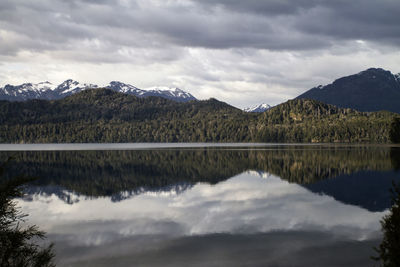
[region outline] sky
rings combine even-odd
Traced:
[[[274,105],[291,99],[317,85],[330,83],[337,78],[357,73],[371,67],[379,67],[396,73],[400,72],[400,0],[199,0],[0,0],[0,85],[47,81],[57,84],[69,78],[85,83],[104,85],[114,80],[128,83],[140,88],[159,86],[178,87],[189,92],[199,99],[215,98],[241,108],[263,103]]]

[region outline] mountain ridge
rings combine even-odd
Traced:
[[[81,83],[72,79],[68,79],[58,85],[55,85],[47,81],[34,84],[35,83],[24,83],[20,85],[12,85],[8,84],[1,88],[0,89],[0,100],[17,101],[26,101],[32,99],[55,100],[63,98],[80,92],[88,89],[107,88],[115,91],[137,96],[140,97],[157,96],[180,102],[186,102],[194,100],[198,100],[193,95],[178,88],[161,87],[157,87],[146,89],[140,89],[132,85],[123,83],[118,81],[112,81],[108,84],[104,86],[99,86],[95,84],[91,84]]]
[[[330,84],[323,86],[321,85],[313,88],[296,97],[298,99],[302,98],[307,99],[312,99],[343,108],[350,108],[365,112],[374,111],[387,110],[393,112],[400,113],[400,74],[393,74],[389,71],[379,68],[370,68],[355,74],[336,79]]]

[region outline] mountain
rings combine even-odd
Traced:
[[[252,107],[245,108],[244,111],[247,112],[253,112],[260,113],[265,112],[265,111],[270,109],[272,107],[268,104],[263,103]]]
[[[31,83],[25,83],[21,85],[11,85],[7,84],[2,88],[0,88],[0,100],[19,101],[25,101],[31,99],[40,99],[53,100],[62,98],[79,92],[86,89],[91,88],[97,88],[97,85],[89,84],[80,84],[79,82],[69,79],[56,86],[48,81],[35,84]]]
[[[113,81],[104,87],[114,91],[134,95],[139,97],[143,97],[154,96],[161,97],[179,102],[187,102],[193,100],[197,100],[193,95],[178,88],[162,87],[153,87],[145,89],[140,89],[131,85],[122,83],[117,81]]]
[[[393,74],[389,71],[384,70],[380,68],[371,68],[356,74],[341,78],[336,80],[331,84],[324,86],[321,85],[310,90],[297,97],[299,99],[312,99],[344,108],[350,108],[362,111],[376,111],[385,110],[393,112],[400,113],[400,74]]]
[[[93,84],[81,84],[78,82],[71,79],[69,79],[57,86],[57,87],[54,91],[55,95],[55,99],[59,99],[82,91],[91,88],[98,88],[98,86]]]
[[[114,91],[128,94],[137,96],[141,96],[143,95],[145,91],[134,86],[120,82],[116,81],[112,81],[107,85],[103,87],[106,88],[110,89]]]
[[[355,110],[340,108],[313,100],[297,99],[276,106],[262,113],[245,112],[215,99],[182,103],[159,97],[138,97],[102,88],[85,90],[62,99],[51,101],[37,99],[18,102],[0,101],[0,143],[71,143],[112,142],[116,143],[135,142],[352,142],[389,143],[389,133],[394,113],[386,112],[360,112]]]
[[[192,100],[196,100],[196,98],[192,95],[178,88],[162,87],[151,87],[153,88],[148,88],[143,95],[144,96],[159,96],[172,100],[179,102],[187,102]]]
[[[93,84],[82,84],[71,79],[69,79],[58,85],[55,85],[47,81],[35,84],[29,83],[25,83],[21,85],[7,85],[0,89],[0,100],[17,101],[24,101],[32,99],[57,100],[80,92],[88,89],[99,88],[100,86]],[[108,88],[114,91],[137,96],[140,97],[157,96],[172,100],[179,102],[187,102],[193,100],[197,100],[194,96],[178,88],[159,87],[151,88],[144,90],[131,85],[116,81],[112,81],[107,85],[102,87]]]

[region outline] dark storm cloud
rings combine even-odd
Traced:
[[[266,1],[250,0],[246,1],[234,0],[193,0],[202,5],[216,7],[220,7],[240,13],[252,13],[257,16],[270,17],[284,16],[295,22],[289,25],[290,30],[294,33],[304,34],[305,39],[308,34],[325,38],[331,40],[338,38],[348,40],[362,39],[375,42],[384,42],[394,45],[400,45],[400,1],[390,0],[377,1],[375,0],[354,0],[350,1],[342,0],[300,0],[296,1],[286,0],[276,0]]]
[[[248,48],[274,50],[298,51],[327,49],[342,42],[361,40],[396,46],[400,44],[400,1],[388,0],[355,0],[351,1],[337,0],[272,0],[268,1],[252,0],[245,1],[233,0],[152,1],[106,0],[97,1],[91,0],[53,0],[31,1],[25,0],[13,1],[5,0],[0,3],[0,38],[7,41],[0,43],[0,54],[14,54],[21,50],[44,51],[83,51],[87,49],[87,53],[103,54],[117,53],[122,47],[156,49],[166,51],[173,47],[197,47],[223,49],[236,48]]]
[[[322,1],[314,0],[295,0],[297,1],[289,0],[267,0],[269,1],[251,0],[244,1],[236,0],[192,0],[204,6],[223,7],[234,11],[241,12],[245,12],[256,13],[266,15],[284,15],[290,14],[297,13],[303,9],[308,9],[313,7]]]
[[[328,5],[322,6],[309,14],[308,19],[303,18],[297,25],[296,30],[316,35],[343,39],[346,40],[353,40],[357,39],[381,43],[398,46],[400,45],[400,1],[395,1],[387,0],[383,1],[363,0],[349,1],[342,5],[334,5],[334,1]]]

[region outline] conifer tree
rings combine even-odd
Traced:
[[[23,214],[16,205],[15,198],[23,195],[20,187],[33,179],[21,176],[10,179],[6,178],[4,174],[6,164],[0,165],[0,267],[46,267],[55,266],[53,262],[54,255],[52,244],[47,247],[43,248],[34,242],[35,239],[45,239],[45,233],[39,230],[37,226],[22,227],[21,225],[25,220],[27,214]]]

